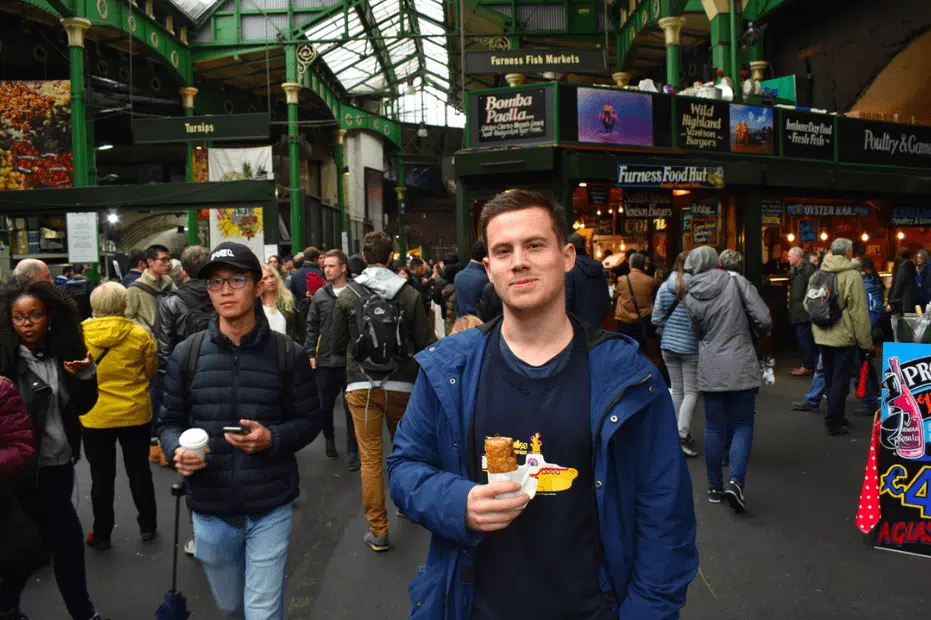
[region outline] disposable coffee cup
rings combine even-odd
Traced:
[[[197,428],[192,428],[183,432],[179,439],[179,444],[181,448],[188,452],[198,454],[201,458],[205,458],[205,452],[209,437],[205,430]]]

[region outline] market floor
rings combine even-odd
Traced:
[[[747,490],[750,514],[739,518],[724,505],[710,505],[706,498],[703,459],[691,459],[702,571],[692,584],[682,617],[687,620],[821,618],[872,619],[903,617],[925,607],[929,560],[871,549],[853,524],[868,446],[869,421],[851,417],[854,426],[849,437],[829,438],[824,434],[820,415],[789,411],[788,404],[806,392],[809,380],[788,377],[789,363],[779,365],[776,384],[761,391]],[[407,585],[425,558],[429,534],[411,523],[396,519],[391,508],[393,552],[376,555],[360,541],[366,527],[361,507],[358,477],[346,471],[344,461],[325,461],[320,439],[298,455],[302,479],[289,562],[288,617],[296,619],[398,620],[408,617]],[[175,476],[171,471],[154,468],[159,497],[160,537],[149,546],[139,542],[125,479],[118,480],[117,528],[112,551],[101,553],[88,550],[87,560],[91,592],[100,611],[116,620],[150,619],[170,581],[172,504],[168,489]],[[24,610],[36,620],[67,620],[49,568],[38,573],[24,596]],[[219,618],[197,561],[182,556],[180,582],[195,618]],[[89,478],[84,464],[80,465],[78,508],[85,527],[90,525]],[[190,534],[186,512],[182,512],[182,543]],[[695,437],[701,442],[702,415],[694,422]]]

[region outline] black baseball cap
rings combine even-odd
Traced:
[[[209,254],[208,260],[199,272],[198,277],[206,280],[218,266],[227,266],[247,270],[251,273],[253,279],[257,284],[262,278],[262,266],[255,254],[245,245],[233,242],[224,242],[215,247]]]

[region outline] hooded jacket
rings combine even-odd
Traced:
[[[717,253],[711,248],[704,246],[691,251],[684,267],[696,274],[690,280],[685,301],[692,329],[699,341],[698,387],[700,392],[716,392],[739,391],[759,388],[761,384],[760,366],[750,329],[754,328],[760,336],[771,330],[772,322],[769,310],[753,285],[739,274],[732,274],[711,266],[717,264]]]
[[[652,322],[654,326],[664,328],[659,348],[682,355],[696,355],[699,349],[697,340],[690,323],[684,299],[680,299],[678,304],[666,318],[675,300],[679,297],[678,282],[678,273],[673,272],[659,289],[652,313]],[[687,284],[691,278],[691,274],[684,274],[684,280]]]
[[[35,465],[37,454],[30,418],[13,382],[5,377],[0,377],[0,491],[9,487],[11,481]]]
[[[86,320],[83,324],[85,344],[97,363],[98,398],[93,408],[79,419],[85,428],[98,429],[137,426],[150,423],[152,416],[152,408],[149,392],[149,379],[157,372],[156,346],[145,330],[123,316],[108,316]]]
[[[332,283],[328,282],[325,286],[314,294],[308,314],[305,347],[310,357],[315,358],[317,367],[346,367],[346,350],[333,350],[333,312],[338,297],[334,294]]]
[[[676,420],[671,399],[655,367],[638,350],[636,343],[622,335],[586,328],[586,343],[589,357],[591,405],[589,415],[596,485],[593,490],[606,564],[598,570],[601,589],[617,593],[619,619],[654,620],[676,618],[685,603],[687,587],[697,571],[696,527],[690,477],[677,439]],[[470,620],[475,562],[483,534],[466,529],[466,498],[475,484],[470,468],[471,429],[478,385],[488,337],[495,322],[438,341],[416,357],[422,368],[406,412],[397,429],[388,466],[391,499],[409,519],[433,532],[426,563],[409,587],[412,620]]]
[[[155,323],[159,301],[166,295],[176,290],[176,286],[169,276],[163,276],[160,283],[146,270],[136,281],[160,292],[158,296],[153,295],[141,288],[131,285],[126,288],[126,309],[125,316],[144,328],[148,334],[151,334]]]
[[[840,347],[856,346],[863,350],[872,349],[871,327],[866,290],[863,279],[851,261],[845,257],[832,255],[823,262],[821,269],[826,272],[837,274],[838,302],[842,312],[841,319],[829,327],[812,326],[815,343],[821,346]]]
[[[196,306],[205,308],[209,307],[209,311],[211,315],[215,314],[206,286],[206,282],[201,279],[192,279],[183,283],[174,294],[162,299],[159,303],[156,320],[153,331],[153,337],[156,343],[159,372],[165,373],[171,353],[177,345],[193,333],[193,329],[188,326],[191,309],[185,299],[196,301]]]
[[[420,296],[414,288],[406,285],[408,281],[385,268],[369,266],[354,281],[386,299],[391,300],[397,298],[401,309],[403,325],[408,335],[408,346],[410,357],[381,385],[385,390],[410,393],[417,376],[418,365],[412,356],[436,340],[435,335],[431,328]],[[355,312],[358,296],[350,290],[345,290],[337,299],[332,320],[332,351],[346,351],[347,367],[347,383],[346,392],[376,388],[366,376],[350,350],[359,335]],[[385,376],[371,376],[377,383]]]
[[[566,277],[566,290],[567,312],[575,315],[582,319],[585,323],[594,327],[599,327],[606,314],[611,310],[611,300],[609,295],[607,281],[602,264],[585,255],[577,255],[575,265]]]

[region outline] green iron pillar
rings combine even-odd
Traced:
[[[289,176],[290,215],[292,246],[292,253],[303,251],[304,243],[303,205],[301,200],[300,171],[300,156],[298,126],[298,95],[301,87],[299,83],[289,81],[282,84],[282,88],[285,92],[288,111]]]
[[[712,60],[712,64],[714,68],[720,70],[726,75],[730,74],[731,67],[729,58],[730,42],[730,27],[727,13],[717,13],[710,21],[711,28],[710,33]]]
[[[687,21],[682,17],[664,17],[659,20],[659,25],[665,33],[666,60],[667,72],[666,82],[674,88],[678,89],[680,85],[681,43],[681,31]]]
[[[343,129],[337,129],[337,140],[334,152],[334,163],[336,168],[337,200],[340,217],[341,241],[343,251],[348,254],[350,253],[348,234],[347,216],[345,203],[344,186],[345,179],[344,168],[343,146],[347,130]]]
[[[731,38],[730,53],[731,76],[734,82],[735,88],[739,93],[740,90],[740,72],[738,59],[738,55],[740,44],[738,21],[739,20],[737,0],[730,0],[729,13],[729,18]]]
[[[400,260],[406,264],[407,250],[408,252],[406,226],[407,222],[406,213],[406,180],[403,155],[399,155],[397,159],[397,177],[395,190],[397,195],[398,207],[398,233]]]
[[[86,187],[88,183],[88,165],[87,150],[86,113],[84,94],[85,87],[84,74],[84,35],[91,25],[90,20],[78,17],[71,17],[60,20],[67,33],[70,57],[72,143],[73,187]]]
[[[191,118],[194,114],[194,99],[198,92],[198,88],[190,87],[182,87],[179,91],[182,98],[182,104],[185,116]],[[199,244],[197,210],[188,210],[187,218],[188,245],[193,246]],[[186,183],[194,183],[194,144],[188,141],[185,145],[185,161]]]

